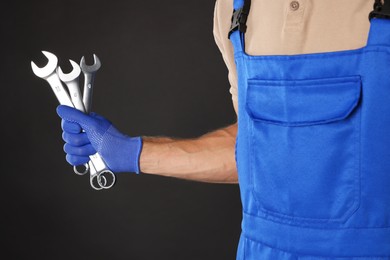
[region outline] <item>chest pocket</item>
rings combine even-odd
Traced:
[[[256,79],[248,80],[248,86],[246,100],[246,110],[249,116],[250,140],[250,174],[253,194],[259,209],[264,215],[278,221],[314,223],[325,222],[343,222],[349,218],[357,208],[359,204],[360,107],[362,83],[359,75],[339,78],[296,80],[268,80]]]

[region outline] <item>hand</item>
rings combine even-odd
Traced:
[[[68,106],[61,105],[57,107],[57,114],[62,118],[63,140],[65,141],[64,150],[66,153],[66,161],[72,165],[81,165],[89,161],[89,156],[98,152],[105,162],[108,168],[115,173],[124,172],[132,172],[139,173],[139,158],[142,148],[142,141],[141,137],[130,137],[121,133],[114,127],[112,123],[103,117],[95,113],[85,114],[78,110]]]

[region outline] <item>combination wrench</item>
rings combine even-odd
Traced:
[[[81,95],[79,85],[79,77],[81,73],[81,70],[77,63],[71,60],[69,60],[72,66],[72,70],[70,73],[66,74],[63,72],[60,66],[58,66],[56,71],[58,76],[62,82],[64,82],[67,86],[71,99],[76,109],[77,109],[85,113],[85,110],[83,102],[81,98]],[[84,171],[79,171],[79,166],[74,166],[74,172],[79,175],[83,175],[87,173],[89,170],[89,164],[87,163],[85,164],[84,165]]]
[[[87,65],[85,61],[85,57],[83,56],[80,61],[80,67],[82,72],[84,76],[83,97],[83,102],[85,109],[85,113],[89,113],[91,111],[92,103],[92,98],[94,82],[96,76],[96,72],[100,69],[101,63],[98,57],[93,53],[94,63],[91,65]],[[116,181],[116,176],[111,171],[107,171],[108,170],[106,166],[100,163],[95,164],[91,164],[90,160],[89,167],[92,174],[95,171],[97,171],[100,177],[96,179],[100,186],[108,187],[112,187]],[[106,167],[106,171],[104,171],[100,170],[104,167]],[[101,157],[97,152],[94,156]],[[107,186],[107,182],[111,184]]]
[[[82,69],[83,71],[85,75],[84,69],[87,68],[89,73],[95,73],[94,66],[87,67],[84,61],[83,65],[83,69],[80,68],[78,64],[74,61],[70,60],[73,69],[70,73],[66,74],[63,73],[61,68],[57,66],[57,72],[59,77],[68,87],[69,92],[72,100],[76,108],[83,112],[89,112],[91,101],[85,104],[81,98],[79,84],[79,75],[80,75]],[[116,176],[107,168],[103,160],[98,153],[90,156],[90,162],[85,165],[85,172],[79,172],[75,166],[74,171],[78,174],[83,174],[89,170],[90,170],[90,180],[91,186],[95,189],[103,188],[106,189],[110,188],[114,185],[116,180]],[[94,78],[89,76],[87,81],[88,85],[83,88],[88,87],[88,98],[91,99],[92,95],[93,82],[89,80]],[[100,66],[100,60],[98,66],[97,70]],[[84,108],[88,106],[88,110]]]
[[[51,87],[58,100],[61,105],[66,105],[71,107],[75,107],[69,95],[65,89],[57,73],[57,67],[58,61],[57,57],[53,54],[46,51],[42,51],[48,60],[47,65],[40,69],[32,60],[31,65],[33,71],[35,75],[47,81]],[[90,183],[93,188],[97,190],[108,189],[112,187],[116,183],[116,178],[114,173],[108,169],[103,160],[98,153],[90,156],[90,161],[89,165],[91,169],[90,172]],[[112,176],[107,186],[107,176]],[[94,184],[96,179],[98,185]],[[82,98],[79,96],[80,100]]]
[[[80,67],[82,72],[84,76],[83,97],[83,103],[85,108],[85,112],[88,113],[91,111],[92,104],[92,100],[93,88],[96,72],[101,68],[101,63],[98,57],[93,53],[94,63],[91,65],[87,65],[85,61],[85,57],[83,56],[80,61]],[[106,186],[107,181],[107,177],[111,177],[110,183],[115,182],[115,175],[113,174],[107,176],[101,175],[102,178],[97,178],[98,184],[101,186]],[[89,161],[89,168],[92,174],[96,173],[97,171],[96,167]],[[103,180],[103,183],[100,181]]]

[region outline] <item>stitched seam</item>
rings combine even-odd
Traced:
[[[111,123],[110,128],[109,126],[101,136],[101,141],[100,139],[98,150],[99,148],[99,152],[101,152],[102,148],[101,150],[103,143],[103,141],[105,137],[108,133],[109,131],[113,126]]]
[[[349,116],[354,109],[357,105],[359,101],[359,97],[361,93],[361,84],[357,87],[355,85],[355,89],[357,88],[357,91],[355,91],[353,101],[349,108],[344,112],[340,115],[330,118],[322,120],[310,121],[300,121],[288,122],[272,120],[261,118],[256,117],[253,112],[249,103],[246,100],[246,110],[250,116],[254,121],[283,126],[304,126],[317,125],[329,123],[342,120]],[[338,85],[343,84],[347,84],[351,82],[361,82],[361,80],[354,80],[356,81],[336,82],[332,84]],[[257,84],[248,80],[247,96],[249,95],[248,90],[249,90],[249,85],[253,86]],[[315,85],[327,85],[332,83],[328,82],[320,82],[320,84]],[[300,83],[298,87],[301,86],[306,86],[306,84]],[[287,87],[285,86],[274,86],[277,87]],[[343,79],[343,77],[339,79]]]
[[[262,241],[253,239],[254,238],[248,237],[243,231],[245,238],[245,239],[261,244],[272,249],[278,250],[282,252],[290,254],[292,256],[297,256],[314,257],[318,257],[325,258],[324,260],[329,258],[329,256],[322,255],[318,255],[298,254],[294,252],[287,251],[278,247],[272,246]],[[336,256],[336,258],[342,258],[349,257],[358,258],[362,258],[363,260],[367,258],[367,256],[341,256]],[[387,260],[388,258],[388,256],[379,256],[381,255],[375,256],[375,255],[373,256],[368,256],[369,257],[383,258],[383,260]]]
[[[249,56],[244,52],[240,51],[237,53],[237,57],[241,57],[247,60],[282,60],[286,61],[297,60],[320,59],[318,58],[324,59],[328,59],[338,57],[351,56],[360,55],[364,53],[379,53],[384,52],[390,54],[389,46],[377,45],[370,45],[370,47],[364,47],[359,49],[334,52],[314,53],[305,54],[289,55],[269,55]],[[382,50],[368,50],[373,47],[380,48]]]
[[[250,170],[251,170],[250,174],[252,186],[251,191],[253,197],[256,202],[256,207],[259,211],[269,215],[274,218],[281,218],[280,222],[268,218],[260,217],[276,223],[283,223],[287,221],[291,222],[298,221],[304,224],[316,224],[335,223],[339,223],[343,220],[347,219],[359,208],[360,202],[359,195],[360,197],[360,191],[357,190],[360,189],[356,187],[358,182],[357,177],[360,177],[360,173],[357,169],[357,165],[356,150],[357,146],[355,140],[355,157],[353,158],[354,170],[355,173],[353,174],[354,182],[353,193],[354,191],[353,200],[353,204],[346,210],[344,212],[342,216],[338,218],[311,218],[295,216],[290,215],[265,209],[266,208],[261,207],[262,204],[255,192],[253,181],[254,177],[253,164],[254,166],[252,159],[255,155],[254,150],[253,140],[250,141],[251,149],[250,161],[251,165]],[[356,123],[357,118],[352,120],[356,121],[355,122],[351,121],[354,125],[354,137],[360,139],[360,131],[357,131],[357,127],[358,121]],[[254,139],[254,133],[253,126],[254,122],[252,120],[251,125],[251,138]],[[359,110],[359,119],[362,113]]]
[[[316,85],[314,86],[328,85],[332,85],[329,87],[335,87],[339,85],[347,84],[352,83],[361,82],[360,75],[351,75],[349,76],[338,77],[316,78],[312,78],[306,79],[308,78],[298,79],[261,79],[254,78],[248,79],[248,83],[254,85],[261,85],[265,83],[269,86],[276,87],[292,87],[309,86]]]
[[[281,223],[271,219],[265,219],[259,216],[252,213],[246,212],[248,211],[243,210],[243,213],[249,216],[267,221],[280,225],[288,226],[299,227],[300,229],[328,230],[333,230],[337,231],[342,230],[369,230],[386,229],[390,229],[390,226],[376,227],[329,227],[323,226],[325,227],[312,226],[308,227],[306,226],[302,226],[295,223],[288,224],[284,223]]]

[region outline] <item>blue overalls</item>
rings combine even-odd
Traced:
[[[238,130],[236,148],[236,155],[243,212],[242,231],[237,254],[237,260],[295,260],[334,259],[341,260],[390,259],[390,19],[373,18],[367,45],[359,49],[315,54],[254,56],[245,53],[244,29],[233,31],[230,37],[233,44],[238,77]],[[244,0],[234,0],[234,10],[239,10],[244,6]]]

